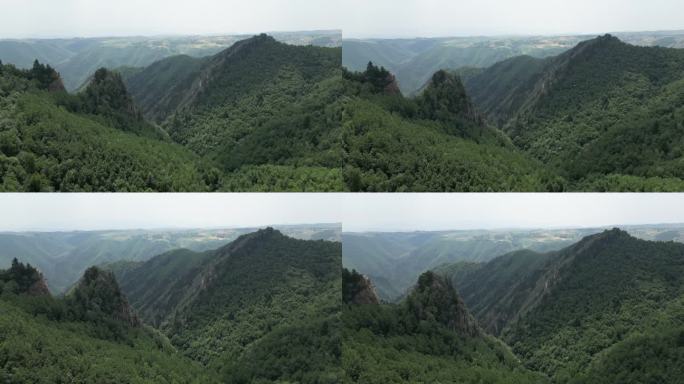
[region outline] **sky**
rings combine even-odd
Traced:
[[[24,231],[28,230],[45,231],[128,229],[263,227],[269,225],[331,223],[340,223],[339,204],[335,205],[323,194],[246,193],[232,194],[151,194],[101,194],[97,193],[67,194],[41,194],[19,193],[15,194],[0,194],[0,231]]]
[[[179,34],[226,34],[325,29],[342,29],[344,37],[431,37],[438,36],[560,34],[595,34],[609,32],[684,29],[684,2],[680,0],[401,0],[192,0],[123,0],[111,1],[89,0],[0,0],[0,38],[45,37],[77,37]]]
[[[407,231],[424,230],[599,227],[614,225],[675,223],[684,223],[684,194],[516,194],[512,193],[480,194],[475,193],[423,194],[284,193],[188,194],[20,194],[0,194],[0,231],[136,229],[241,227],[260,227],[268,225],[329,223],[342,223],[344,231]]]
[[[486,194],[476,193],[422,194],[373,194],[355,195],[353,201],[347,201],[342,215],[343,231],[349,232],[372,231],[395,231],[479,229],[600,227],[616,225],[684,223],[684,194],[653,194],[649,193],[621,194],[602,194],[594,193],[572,194],[500,193]]]

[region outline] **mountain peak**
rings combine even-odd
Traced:
[[[379,300],[371,281],[368,277],[360,274],[354,270],[350,271],[343,267],[342,290],[344,303],[357,305],[362,304],[379,304]]]
[[[24,264],[13,258],[11,266],[8,270],[0,270],[0,293],[5,290],[18,294],[25,294],[33,296],[42,296],[50,294],[45,280],[42,274],[35,268],[29,264]],[[3,283],[6,286],[3,288]]]
[[[484,120],[475,108],[467,94],[460,77],[444,70],[440,70],[435,72],[417,100],[421,108],[421,112],[425,118],[443,121],[452,123],[459,120],[467,120],[479,126],[484,125]]]
[[[85,272],[75,289],[72,296],[76,303],[82,307],[84,313],[93,312],[100,312],[118,319],[132,326],[136,326],[140,325],[140,321],[131,308],[126,298],[121,291],[113,273],[96,267],[90,267]]]
[[[471,336],[477,336],[480,332],[476,322],[467,309],[462,299],[457,293],[450,280],[431,271],[423,273],[419,278],[417,283],[407,299],[409,307],[418,319],[432,321],[436,321],[459,333]]]

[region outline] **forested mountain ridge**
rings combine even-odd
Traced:
[[[341,245],[335,242],[291,239],[270,227],[241,237],[219,249],[202,253],[180,250],[157,256],[144,263],[113,268],[134,308],[139,309],[144,321],[158,325],[183,354],[218,372],[229,382],[261,380],[287,380],[305,383],[333,382],[339,374],[339,326]]]
[[[345,107],[343,121],[342,148],[345,158],[345,180],[348,188],[353,191],[519,191],[562,190],[563,182],[537,162],[516,149],[501,132],[482,123],[472,108],[459,80],[446,72],[439,72],[426,88],[422,95],[409,99],[398,93],[379,88],[370,75],[377,73],[380,79],[387,79],[387,71],[370,63],[365,72],[345,72]]]
[[[381,384],[385,383],[448,382],[471,383],[484,382],[495,383],[545,383],[544,377],[524,369],[503,343],[490,336],[482,334],[472,317],[449,281],[434,273],[428,272],[420,276],[416,285],[405,301],[398,304],[381,304],[345,302],[343,313],[344,322],[342,363],[345,371],[345,383]],[[355,285],[364,281],[356,278],[358,274],[344,270],[343,275],[343,297],[353,298],[353,293],[364,289]]]
[[[0,377],[7,382],[51,383],[68,381],[87,382],[160,382],[164,383],[179,382],[188,383],[217,382],[210,372],[206,372],[193,362],[178,355],[165,337],[153,330],[140,324],[122,296],[112,275],[95,268],[88,270],[79,284],[65,298],[52,298],[45,288],[39,295],[30,287],[25,286],[28,281],[40,282],[40,275],[32,266],[15,261],[9,270],[0,271],[0,331]]]
[[[243,234],[254,232],[258,228],[221,228],[203,229],[199,228],[177,229],[125,230],[73,231],[47,232],[8,232],[0,233],[0,268],[9,268],[14,258],[28,262],[42,272],[52,293],[58,295],[65,293],[69,288],[75,285],[86,269],[92,266],[102,266],[121,261],[134,262],[143,262],[163,253],[175,250],[186,249],[199,253],[215,249],[227,244]],[[279,225],[276,228],[288,236],[306,240],[321,240],[339,241],[340,227],[336,224]]]
[[[489,36],[381,39],[343,39],[343,65],[350,70],[358,71],[364,69],[369,60],[388,69],[397,76],[399,85],[404,93],[409,96],[415,95],[432,74],[439,70],[459,70],[466,67],[479,69],[488,67],[513,57],[526,56],[537,58],[556,56],[572,48],[580,42],[595,37],[590,35],[571,35],[567,36]],[[674,48],[684,48],[684,31],[658,31],[656,32],[625,32],[612,34],[624,41],[637,46],[656,46]]]
[[[261,35],[237,42],[225,50],[207,58],[173,57],[142,70],[111,71],[101,67],[76,95],[66,93],[57,74],[51,67],[38,64],[31,70],[21,70],[6,64],[0,72],[4,124],[0,128],[2,190],[59,191],[217,191],[344,190],[340,142],[341,104],[340,49],[311,46],[294,46],[281,43],[269,36]],[[158,122],[152,124],[142,117],[148,114]],[[48,134],[52,140],[42,140]]]
[[[91,94],[70,95],[54,84],[59,84],[59,77],[53,69],[36,62],[32,70],[19,70],[10,65],[0,65],[0,174],[2,191],[172,191],[183,190],[204,191],[216,188],[221,173],[212,166],[181,146],[165,141],[123,131],[115,126],[116,116],[123,117],[124,121],[130,121],[129,116],[113,114],[108,116],[90,114],[89,106],[98,109],[104,106],[100,99],[89,105]],[[138,121],[142,131],[148,132],[147,123]]]
[[[495,65],[466,79],[466,86],[476,103],[489,113],[490,121],[500,124],[516,145],[533,156],[551,164],[578,189],[678,189],[684,176],[681,172],[682,146],[680,135],[682,124],[682,83],[684,79],[684,50],[658,47],[643,47],[628,45],[610,34],[580,43],[572,49],[556,57],[544,59],[516,58]]]
[[[170,56],[183,55],[198,57],[210,56],[231,46],[236,42],[251,36],[247,35],[214,35],[210,36],[194,35],[188,36],[179,35],[173,36],[96,37],[92,38],[32,39],[0,39],[0,59],[21,68],[30,68],[34,60],[49,64],[64,76],[66,88],[71,92],[77,90],[93,72],[102,67],[112,70],[124,67],[131,68],[142,68]],[[270,33],[279,41],[293,45],[311,45],[329,47],[340,47],[341,31],[330,31],[308,31],[274,32]]]
[[[673,383],[675,368],[683,357],[677,346],[666,344],[655,349],[653,341],[684,330],[682,319],[684,286],[684,244],[640,240],[617,228],[587,237],[576,244],[559,251],[543,254],[527,251],[521,251],[499,257],[472,270],[458,274],[454,282],[484,328],[502,337],[530,369],[544,373],[559,383],[594,382],[610,377],[621,382],[638,383],[649,377],[659,377],[662,382]],[[637,361],[636,356],[625,352],[630,348],[638,348],[644,355],[644,361]],[[657,355],[663,360],[656,364]]]
[[[277,41],[272,37],[262,34],[236,43],[231,47],[212,56],[198,59],[182,56],[165,59],[126,77],[127,86],[147,117],[156,121],[168,132],[172,139],[199,154],[212,160],[227,172],[223,189],[231,190],[258,189],[282,190],[292,188],[310,190],[345,190],[341,175],[342,155],[340,146],[341,104],[341,50],[337,48],[286,45]]]

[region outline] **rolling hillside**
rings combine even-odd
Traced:
[[[540,163],[528,157],[512,145],[502,132],[486,124],[473,107],[459,79],[446,72],[437,72],[421,95],[410,99],[401,95],[396,87],[395,78],[386,70],[369,64],[365,72],[345,72],[345,113],[343,119],[342,149],[345,156],[345,181],[350,191],[387,191],[391,192],[414,191],[552,191],[562,187],[563,183]]]

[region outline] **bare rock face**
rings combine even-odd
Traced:
[[[480,334],[479,328],[475,320],[466,308],[465,304],[454,288],[449,280],[430,271],[422,274],[419,278],[417,285],[407,299],[407,303],[409,308],[418,319],[429,321],[436,321],[461,334],[469,336],[476,336]]]
[[[42,274],[39,274],[40,278],[34,281],[29,287],[26,293],[32,296],[46,296],[50,295],[49,289],[46,281]]]
[[[378,296],[369,278],[354,271],[343,269],[343,301],[348,304],[361,305],[369,304],[376,305],[380,303]]]

